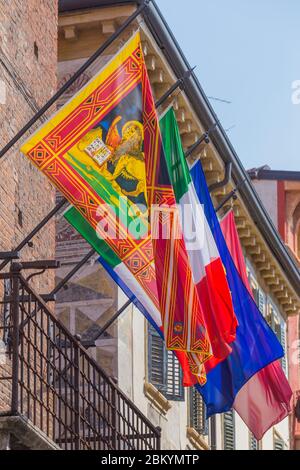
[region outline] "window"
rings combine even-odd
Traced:
[[[266,296],[262,289],[260,287],[251,270],[248,264],[247,265],[247,272],[249,283],[251,287],[254,299],[259,309],[263,316],[267,319],[266,316]]]
[[[249,281],[251,286],[254,298],[259,309],[262,314],[268,323],[275,333],[283,348],[285,353],[286,353],[286,326],[285,322],[280,315],[273,303],[269,300],[264,292],[260,287],[248,265],[247,264],[247,269]],[[286,354],[281,358],[281,364],[284,371],[287,375],[287,369]]]
[[[255,437],[253,434],[254,433],[249,432],[249,449],[252,450],[259,450],[259,442]]]
[[[223,425],[224,445],[224,450],[235,450],[235,418],[233,410],[230,411],[223,414]]]
[[[263,291],[258,285],[258,284],[252,275],[251,274],[250,283],[255,301],[260,311],[265,318],[266,316],[266,297]]]
[[[190,414],[189,425],[193,428],[200,434],[205,436],[208,435],[209,430],[208,421],[206,418],[206,407],[202,397],[198,391],[193,387],[190,390],[190,403],[189,401]]]
[[[182,382],[183,380],[181,367],[176,357],[172,351],[167,351],[165,347],[164,342],[155,329],[150,324],[149,326],[148,357],[149,382],[155,386],[167,399],[175,401],[184,401],[184,388]]]

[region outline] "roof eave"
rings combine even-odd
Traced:
[[[78,0],[59,0],[58,7],[60,13],[65,13],[77,10],[87,9],[101,7],[106,7],[122,5],[127,4],[138,4],[143,3],[143,0],[84,0],[86,1]]]
[[[188,81],[185,88],[185,92],[193,106],[194,110],[203,124],[208,130],[215,122],[219,122],[216,130],[211,136],[212,141],[224,162],[232,162],[232,174],[236,184],[246,181],[240,186],[239,191],[246,206],[254,222],[259,229],[295,290],[300,296],[300,272],[288,253],[279,235],[254,188],[248,175],[217,117],[202,88],[195,74],[193,72],[191,80]],[[167,58],[175,74],[178,78],[183,76],[184,72],[191,67],[159,9],[155,1],[150,3],[145,15],[145,20],[148,27],[154,35],[164,54]]]
[[[217,128],[211,136],[212,141],[224,162],[232,162],[232,175],[236,184],[243,182],[240,187],[239,191],[250,215],[268,244],[294,289],[300,297],[300,272],[287,251],[279,235],[252,185],[250,177],[243,166],[226,133],[219,121],[194,72],[193,72],[190,80],[186,82],[185,92],[201,122],[207,130],[215,123],[219,122]],[[179,79],[191,67],[172,32],[154,0],[151,0],[143,15],[146,23],[176,75]],[[110,6],[120,4],[139,4],[147,3],[147,0],[138,0],[134,1],[126,0],[115,1],[105,0],[90,0],[84,4],[84,8]],[[77,0],[61,0],[61,3],[72,5],[78,4]]]

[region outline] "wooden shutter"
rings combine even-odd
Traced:
[[[265,318],[266,315],[266,301],[264,292],[259,288],[258,288],[256,292],[256,299],[257,305],[260,311]]]
[[[275,333],[284,350],[284,355],[281,359],[281,364],[284,371],[287,374],[286,350],[286,325],[285,323],[273,306],[271,304],[272,316],[272,326]]]
[[[235,450],[235,418],[234,413],[232,410],[223,414],[223,425],[224,445],[224,450]]]
[[[285,450],[285,447],[284,442],[282,438],[276,434],[275,433],[274,440],[274,450]]]
[[[194,428],[199,434],[204,435],[208,435],[208,420],[206,420],[206,409],[205,404],[202,397],[198,391],[194,387],[190,389],[190,426]]]
[[[149,378],[149,382],[156,386],[160,391],[165,392],[165,366],[166,368],[165,359],[164,346],[163,341],[159,335],[154,328],[150,324],[149,329],[148,346],[148,362]]]
[[[250,450],[259,450],[259,443],[255,437],[252,432],[249,432],[249,446]]]
[[[165,347],[164,342],[160,336],[153,327],[149,324],[149,338],[148,359],[149,381],[151,383],[169,400],[176,401],[184,401],[184,392],[182,372],[179,362],[172,351],[167,351]]]
[[[251,285],[254,298],[257,305],[260,311],[265,318],[266,316],[266,297],[262,289],[260,289],[253,277],[252,275],[251,280]]]
[[[166,391],[165,396],[170,400],[180,401],[184,401],[184,393],[182,371],[178,360],[172,351],[166,351],[167,360],[166,375]]]
[[[283,369],[286,374],[287,372],[286,353],[286,338],[285,323],[281,320],[279,319],[276,330],[276,334],[282,346],[284,351],[284,355],[281,359],[281,364]]]
[[[281,344],[284,350],[284,355],[281,360],[283,370],[287,373],[287,369],[286,352],[286,326],[284,322],[282,320],[281,325]]]

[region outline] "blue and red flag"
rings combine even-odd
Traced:
[[[292,391],[284,372],[279,361],[275,361],[267,366],[256,374],[241,388],[236,397],[234,403],[234,408],[249,428],[257,440],[261,440],[266,431],[276,424],[284,419],[291,411],[291,403]],[[221,221],[221,227],[228,247],[240,275],[249,292],[251,293],[251,287],[247,276],[245,260],[243,254],[241,245],[235,223],[233,211],[230,211]]]
[[[213,206],[206,182],[205,177],[200,161],[198,161],[191,170],[191,173],[198,197],[204,208],[205,214],[216,242],[227,276],[228,283],[231,291],[234,310],[238,321],[238,326],[236,332],[236,339],[232,345],[232,352],[225,360],[210,371],[207,375],[207,383],[203,386],[196,386],[207,406],[207,416],[227,411],[232,408],[236,395],[251,377],[271,363],[284,355],[283,349],[275,334],[264,319],[252,297],[242,280],[229,251]]]

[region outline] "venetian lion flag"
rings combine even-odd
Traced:
[[[203,373],[203,364],[212,357],[212,351],[218,351],[218,344],[211,344],[206,325],[205,317],[194,282],[185,245],[173,190],[169,177],[162,145],[158,121],[142,52],[139,33],[137,33],[103,69],[24,144],[21,150],[52,182],[64,194],[93,232],[105,242],[115,257],[121,261],[140,290],[146,292],[160,320],[167,348],[188,354],[192,373],[200,377]]]
[[[230,344],[235,337],[236,319],[233,310],[231,298],[224,269],[214,240],[201,206],[196,196],[182,148],[179,132],[173,109],[171,109],[160,119],[160,127],[163,138],[165,156],[176,199],[185,213],[183,231],[194,281],[199,291],[199,296],[202,307],[206,313],[205,319],[210,338],[218,338],[217,346],[224,349],[219,353],[227,355],[231,348]],[[161,327],[158,312],[148,295],[137,284],[134,278],[119,258],[115,256],[104,240],[100,240],[78,212],[72,207],[65,214],[66,218],[96,250],[101,256],[99,260],[112,277],[157,330]],[[190,377],[186,368],[187,358],[182,355],[178,357],[183,368],[185,385],[190,385],[197,382]],[[205,363],[205,370],[212,368],[218,361],[214,356]],[[193,226],[186,230],[189,219],[193,220]]]

